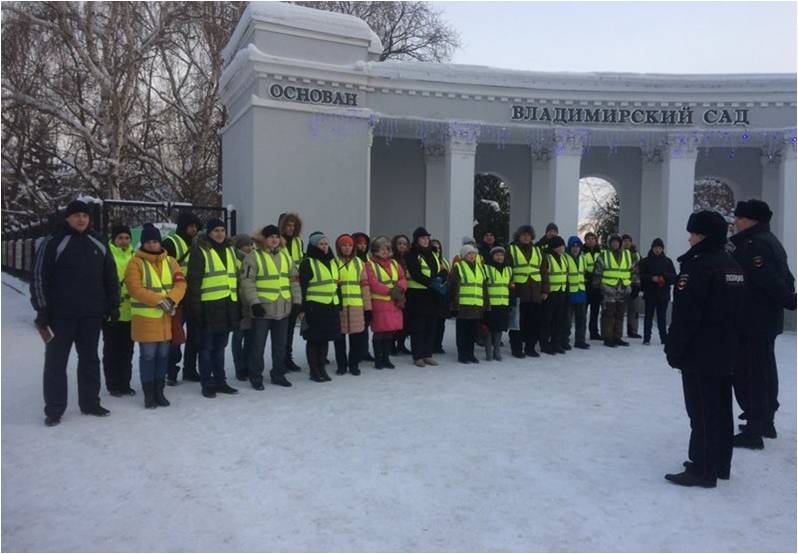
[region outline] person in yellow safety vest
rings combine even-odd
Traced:
[[[480,265],[484,265],[484,260],[483,256],[479,253],[479,249],[474,238],[470,236],[464,236],[462,239],[462,246],[469,245],[473,246],[478,249],[478,254],[476,260]],[[453,257],[450,267],[454,267],[460,260],[461,256],[458,254]]]
[[[404,234],[399,234],[392,237],[391,242],[392,257],[398,263],[405,273],[409,280],[407,272],[406,257],[410,249],[410,238]],[[404,316],[403,328],[394,334],[394,341],[390,354],[402,355],[411,353],[406,344],[407,339],[410,335],[409,324],[409,319]]]
[[[145,408],[165,407],[171,405],[164,395],[164,388],[169,359],[169,351],[172,335],[172,318],[186,291],[186,281],[177,261],[163,249],[159,230],[151,224],[145,224],[141,234],[141,247],[127,266],[125,278],[131,298],[131,338],[139,343],[139,367]]]
[[[243,382],[249,380],[249,371],[247,365],[249,361],[248,348],[251,342],[252,322],[248,311],[242,310],[242,317],[239,328],[232,331],[232,342],[231,347],[236,379]],[[234,235],[232,239],[235,251],[237,266],[240,274],[242,268],[243,262],[254,248],[254,242],[252,237],[245,233]]]
[[[355,250],[356,256],[366,264],[371,259],[370,248],[370,237],[366,234],[361,232],[357,232],[352,234],[355,244]],[[372,312],[365,313],[366,319],[366,343],[362,355],[362,361],[374,362],[375,360],[369,350],[368,341],[368,330],[371,325]]]
[[[541,351],[550,355],[563,354],[571,348],[567,344],[567,275],[568,269],[567,260],[564,254],[566,245],[561,236],[555,235],[547,240],[547,250],[543,257],[541,265],[543,305],[544,312],[541,330]]]
[[[509,256],[508,263],[511,267],[513,272],[512,280],[515,285],[515,295],[518,306],[518,328],[511,327],[509,332],[512,355],[517,358],[536,357],[541,355],[534,349],[540,338],[540,330],[543,312],[542,281],[540,267],[542,260],[542,254],[539,248],[533,244],[535,233],[532,225],[522,225],[516,231],[508,252]]]
[[[309,366],[310,379],[315,382],[332,381],[325,369],[325,363],[329,347],[329,342],[337,339],[341,331],[340,319],[341,297],[339,286],[340,274],[327,237],[319,231],[310,234],[307,251],[299,267],[299,277],[303,301],[302,305],[303,319],[301,334],[306,341],[306,354]]]
[[[568,239],[566,256],[567,264],[568,301],[567,308],[568,312],[567,335],[566,344],[570,343],[571,326],[575,322],[574,335],[574,347],[581,349],[590,349],[586,341],[586,318],[587,298],[585,272],[586,255],[582,251],[582,242],[578,236],[572,236]]]
[[[601,287],[600,283],[595,283],[593,277],[596,259],[601,255],[601,248],[596,234],[592,232],[587,232],[585,236],[582,252],[585,258],[585,281],[587,296],[587,304],[589,309],[588,328],[590,340],[601,340],[598,324],[601,302]]]
[[[199,238],[191,251],[187,277],[188,287],[186,298],[186,306],[190,319],[197,330],[196,339],[199,352],[199,366],[203,397],[215,398],[217,393],[236,395],[238,391],[227,383],[224,366],[225,352],[230,332],[240,326],[240,308],[238,298],[238,268],[232,242],[227,238],[225,225],[222,220],[213,218],[207,222],[205,235]]]
[[[115,321],[103,321],[102,331],[103,335],[103,350],[102,365],[108,392],[114,397],[133,396],[135,392],[130,385],[132,374],[132,361],[134,349],[134,343],[131,337],[131,313],[130,296],[125,281],[125,273],[128,264],[134,255],[134,249],[130,246],[131,240],[130,228],[126,225],[116,225],[112,229],[109,247],[114,259],[120,286],[120,295],[119,318]]]
[[[487,361],[493,360],[502,361],[501,350],[500,352],[502,334],[508,327],[510,307],[513,294],[514,284],[512,280],[512,269],[506,262],[506,250],[500,246],[495,246],[488,252],[488,258],[484,267],[486,280],[488,308],[483,316],[489,333],[485,342],[486,356]]]
[[[536,244],[537,247],[540,248],[541,252],[545,254],[549,251],[551,239],[556,236],[559,236],[559,231],[558,226],[552,222],[546,225],[544,235]]]
[[[640,253],[632,238],[629,234],[622,235],[622,249],[630,253],[632,266],[631,274],[632,280],[630,294],[626,301],[627,317],[627,336],[630,338],[642,338],[638,331],[642,300],[640,297],[640,292],[639,263],[641,259]]]
[[[286,348],[286,336],[290,315],[295,306],[301,307],[301,295],[298,268],[282,245],[278,228],[274,225],[267,225],[255,235],[261,247],[250,252],[243,261],[239,280],[242,308],[245,316],[241,321],[249,321],[252,329],[246,347],[248,378],[253,389],[260,391],[264,390],[263,375],[265,369],[264,354],[267,339],[271,334],[271,356],[272,368],[269,374],[272,384],[285,387],[292,386],[285,376],[288,370],[285,364]]]
[[[621,249],[621,236],[614,234],[609,237],[609,249],[602,252],[601,256],[597,258],[594,270],[594,283],[600,283],[602,290],[601,329],[605,347],[627,346],[630,344],[622,340],[623,325],[624,315],[626,311],[626,301],[631,289],[631,256],[629,252]]]
[[[372,303],[372,326],[373,330],[374,368],[378,370],[395,368],[389,357],[394,343],[394,334],[403,329],[403,309],[406,301],[405,292],[407,288],[407,282],[403,267],[392,257],[391,242],[387,237],[378,236],[370,243],[371,260],[366,264],[366,268]]]
[[[185,344],[183,353],[181,355],[181,346],[175,340],[170,347],[170,356],[169,369],[167,375],[167,385],[172,386],[177,385],[177,378],[180,371],[179,363],[183,360],[183,380],[196,382],[200,381],[197,365],[196,332],[185,311],[184,305],[180,304],[177,309],[176,320],[185,325]],[[166,237],[161,243],[169,256],[177,260],[185,277],[188,273],[188,265],[191,248],[202,226],[200,219],[195,214],[188,210],[181,210],[177,218],[177,228],[174,234]]]
[[[355,254],[355,244],[352,235],[342,234],[336,240],[336,251],[338,255],[336,262],[340,279],[339,284],[342,308],[340,314],[341,335],[334,342],[337,370],[336,375],[345,375],[348,371],[353,375],[360,375],[359,364],[368,348],[368,334],[366,328],[366,322],[371,319],[371,296],[364,261]],[[347,354],[346,339],[349,335],[349,353]]]
[[[452,316],[450,306],[442,303],[439,307],[439,311],[436,318],[435,325],[435,336],[433,344],[433,354],[445,354],[443,347],[443,341],[445,333],[445,320]],[[451,264],[447,261],[441,242],[436,239],[431,239],[430,244],[431,248],[437,255],[441,262],[445,275],[444,279],[448,279],[451,269]]]
[[[305,246],[301,237],[302,227],[302,221],[297,213],[282,213],[278,219],[278,227],[283,244],[283,249],[284,247],[298,268],[304,256]],[[293,347],[294,333],[300,308],[295,306],[290,315],[288,321],[288,327],[286,333],[286,359],[285,364],[288,371],[295,372],[300,372],[300,366],[296,364],[293,358]]]
[[[430,233],[423,227],[417,227],[413,234],[413,243],[405,258],[408,278],[407,302],[404,313],[411,336],[411,348],[414,364],[418,367],[437,366],[438,362],[432,358],[435,335],[436,316],[440,313],[440,306],[446,302],[446,290],[444,278],[446,272],[440,259],[430,246]]]
[[[479,362],[474,353],[479,324],[482,319],[486,303],[486,284],[484,271],[482,265],[477,262],[478,252],[475,246],[467,244],[460,249],[460,260],[448,276],[448,286],[453,310],[457,311],[456,324],[456,340],[458,356],[458,362],[466,364]]]
[[[477,247],[479,255],[478,258],[483,265],[484,265],[490,256],[490,250],[496,245],[496,237],[492,230],[484,230],[481,235],[481,239],[478,244],[474,245]]]

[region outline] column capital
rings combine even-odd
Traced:
[[[446,145],[439,143],[428,143],[423,146],[424,150],[424,154],[425,158],[430,158],[435,159],[444,157],[446,150]]]
[[[547,167],[549,162],[551,158],[551,150],[546,147],[530,147],[530,152],[532,164],[533,168],[543,168]]]
[[[481,129],[478,124],[453,122],[448,125],[446,131],[447,139],[447,146],[450,151],[464,153],[474,153],[476,149],[478,139],[480,135]]]
[[[667,144],[664,150],[664,160],[679,159],[691,159],[696,160],[698,156],[698,152],[699,138],[692,135],[678,133],[680,134],[670,134],[667,140]]]
[[[763,168],[778,168],[781,163],[781,150],[767,150],[763,149],[760,158],[760,162]]]
[[[642,164],[644,169],[655,169],[661,166],[663,161],[663,152],[658,148],[641,148],[641,156]]]
[[[554,154],[557,156],[581,156],[585,142],[585,136],[581,133],[560,129],[555,129],[553,141],[554,145]]]

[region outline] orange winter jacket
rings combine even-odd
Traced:
[[[163,251],[159,254],[152,254],[139,249],[128,265],[125,275],[125,280],[130,296],[134,299],[149,306],[157,306],[163,297],[156,293],[144,288],[143,260],[149,261],[160,276],[163,263],[169,263],[172,270],[173,280],[173,287],[167,296],[177,305],[184,297],[186,290],[186,281],[176,260]],[[161,318],[151,318],[133,315],[131,325],[131,331],[132,339],[137,342],[157,342],[170,341],[172,337],[172,317],[165,312]]]

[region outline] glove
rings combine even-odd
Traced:
[[[36,317],[34,321],[35,325],[39,327],[47,327],[49,324],[49,319],[45,310],[39,310]]]
[[[258,303],[251,306],[251,310],[253,317],[260,318],[261,318],[265,317],[266,313],[266,312],[262,304]]]
[[[364,312],[364,319],[367,326],[371,325],[372,319],[372,313],[370,310]]]
[[[796,309],[796,293],[792,293],[791,296],[790,294],[784,304],[784,308],[791,311],[795,311]]]
[[[169,298],[163,298],[158,305],[163,311],[169,314],[173,314],[175,309],[175,303]]]
[[[390,291],[389,295],[392,301],[398,302],[404,298],[404,292],[399,286],[394,286]]]
[[[115,322],[119,320],[120,314],[119,309],[118,307],[114,307],[110,309],[109,309],[106,314],[106,320],[110,322]]]
[[[303,310],[302,305],[300,304],[295,304],[297,303],[293,304],[292,305],[290,317],[296,318]]]
[[[656,282],[659,286],[660,288],[665,287],[666,281],[665,283],[665,278],[662,276],[658,276],[654,278]]]

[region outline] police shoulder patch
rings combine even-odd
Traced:
[[[677,290],[684,290],[687,286],[689,279],[689,274],[684,273],[679,275],[677,279],[676,286]]]

